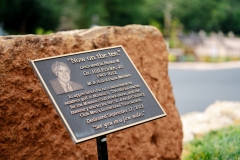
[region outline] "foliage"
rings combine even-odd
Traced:
[[[240,158],[240,130],[240,126],[231,126],[231,127],[223,129],[217,131],[213,131],[201,138],[197,139],[195,139],[188,144],[186,144],[187,150],[188,148],[189,153],[183,157],[184,160],[199,159],[205,160],[214,159],[236,159],[236,160]]]
[[[179,18],[179,19],[183,25],[184,23],[185,30],[190,31],[195,31],[204,30],[208,32],[213,31],[217,32],[221,30],[225,33],[229,32],[230,31],[234,31],[234,33],[240,34],[240,23],[239,19],[240,13],[239,9],[240,5],[239,1],[235,0],[190,0],[192,1],[186,0],[179,0],[177,1],[176,2],[176,7],[173,12],[173,16]]]
[[[218,56],[214,57],[208,56],[200,56],[199,59],[199,61],[210,62],[220,62],[235,61],[239,61],[240,59],[240,57],[224,57]]]
[[[176,62],[177,61],[177,57],[174,55],[169,53],[168,56],[168,61],[171,62]]]
[[[0,3],[0,22],[4,22],[4,28],[10,33],[35,33],[35,31],[37,27],[41,27],[47,30],[54,30],[58,25],[59,20],[59,16],[57,12],[54,12],[53,7],[47,0],[43,1],[44,0],[1,0]]]
[[[93,24],[98,25],[106,25],[106,10],[104,6],[104,1],[98,0],[77,0],[77,2],[79,5],[79,7],[77,11],[76,9],[76,13],[78,16],[76,20],[75,19],[76,25],[80,28],[88,28],[92,26]]]
[[[162,30],[162,26],[158,21],[154,19],[150,19],[149,21],[149,25],[153,26],[159,29],[160,30]]]
[[[180,29],[181,31],[181,27],[182,28],[180,23],[178,19],[174,19],[173,21],[172,19],[171,28],[169,34],[170,34],[169,37],[169,44],[170,48],[178,48],[182,47],[182,45],[179,38],[178,37],[178,33]]]
[[[151,20],[154,20],[160,23],[162,27],[161,31],[163,32],[164,36],[169,37],[171,33],[172,16],[171,15],[174,8],[174,4],[175,4],[174,0],[144,0],[146,1],[146,5],[147,11]]]
[[[132,24],[152,25],[160,29],[165,37],[171,38],[172,42],[169,44],[179,46],[175,42],[178,29],[184,29],[186,32],[204,30],[208,32],[214,31],[216,32],[221,31],[225,33],[232,31],[236,34],[240,35],[240,23],[239,19],[240,15],[240,2],[237,0],[133,0],[129,1],[125,0],[46,0],[0,0],[0,23],[4,22],[4,29],[10,33],[18,34],[35,33],[37,28],[41,28],[45,30],[50,30],[54,31],[59,30],[68,30],[73,29],[88,28],[94,25],[113,25],[122,26]]]
[[[209,31],[212,29],[216,30],[218,26],[217,27],[216,21],[222,18],[218,13],[217,11],[218,3],[216,0],[210,0],[212,1],[206,0],[201,0],[203,1],[197,0],[193,0],[189,1],[185,0],[180,0],[179,2],[178,0],[177,8],[174,13],[174,16],[178,17],[184,25],[186,29],[189,29],[194,31],[198,31],[202,29]],[[202,27],[205,26],[204,28]]]
[[[144,0],[133,0],[129,1],[117,0],[105,0],[105,6],[107,13],[108,13],[106,18],[107,20],[109,25],[119,25],[121,26],[134,23],[137,24],[147,24],[147,12],[143,12],[145,11],[144,6],[146,5]]]
[[[49,34],[54,33],[50,30],[45,31],[43,28],[40,27],[36,29],[36,34],[41,35],[45,34]]]
[[[222,31],[226,33],[230,31],[232,31],[236,34],[240,35],[240,23],[239,19],[240,15],[240,9],[239,11],[240,6],[240,2],[237,0],[225,0],[227,3],[226,9],[224,10],[223,14],[225,14],[225,18],[224,21],[220,22],[220,26],[222,26]]]

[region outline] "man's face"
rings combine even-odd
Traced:
[[[70,80],[70,72],[69,68],[65,67],[60,65],[57,72],[57,76],[59,79],[65,83],[68,83]]]

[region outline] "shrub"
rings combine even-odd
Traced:
[[[217,131],[213,131],[204,136],[200,138],[197,138],[185,145],[186,149],[188,150],[187,154],[183,155],[183,159],[186,160],[199,160],[197,159],[206,160],[219,160],[223,159],[224,160],[228,159],[235,160],[239,160],[240,158],[240,126],[231,126],[231,127],[223,129]]]

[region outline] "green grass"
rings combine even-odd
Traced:
[[[204,136],[200,138],[196,138],[192,141],[184,145],[184,154],[182,155],[182,159],[185,160],[240,160],[240,125],[236,125],[238,126],[233,126],[223,129],[217,131],[213,131]]]

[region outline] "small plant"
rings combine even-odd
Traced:
[[[177,61],[177,57],[174,55],[173,54],[169,54],[168,57],[169,62],[176,62]]]
[[[240,125],[236,126],[232,126],[228,128],[222,129],[217,131],[213,131],[204,136],[200,138],[197,138],[190,142],[186,144],[185,145],[185,153],[182,157],[183,160],[200,160],[198,159],[205,160],[240,160]]]
[[[39,26],[36,30],[36,34],[38,35],[49,34],[54,33],[50,30],[47,30],[47,31],[40,27]]]

